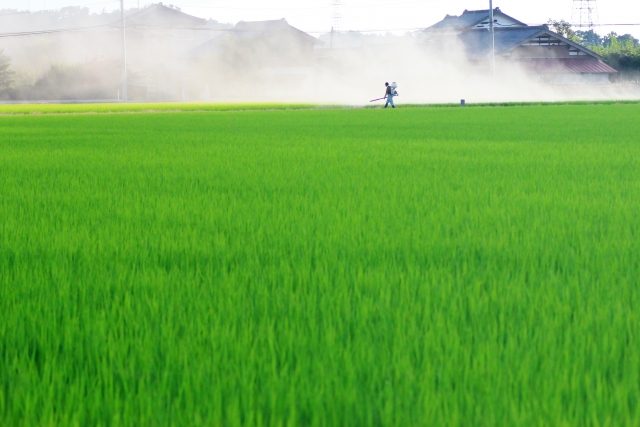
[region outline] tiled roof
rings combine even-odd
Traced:
[[[484,10],[465,10],[462,15],[458,16],[448,15],[442,20],[427,29],[427,31],[458,31],[472,28],[477,25],[485,21],[490,21],[490,9],[486,9]],[[523,25],[525,24],[507,15],[498,8],[494,8],[494,15],[502,15],[511,19]]]
[[[175,28],[187,28],[203,26],[208,22],[204,19],[198,18],[184,13],[177,9],[165,6],[161,4],[154,4],[127,16],[127,25],[135,27],[152,27]]]
[[[490,14],[488,10],[481,10],[479,11],[466,11],[460,16],[447,15],[443,20],[430,27],[429,30],[444,30],[448,29],[453,30],[460,30],[472,27],[488,18]]]
[[[278,20],[256,21],[239,21],[234,28],[236,36],[241,36],[245,38],[261,37],[262,36],[277,33],[288,33],[296,36],[310,43],[316,43],[319,41],[314,37],[292,26],[284,19]]]
[[[494,30],[495,36],[495,44],[496,54],[500,55],[509,52],[524,42],[535,37],[549,30],[544,26],[531,26],[529,27],[497,28]],[[474,30],[461,33],[458,37],[462,42],[470,57],[482,57],[490,54],[491,44],[491,33],[487,30]]]
[[[536,73],[557,74],[571,73],[572,74],[608,74],[617,73],[617,71],[602,61],[598,59],[590,57],[580,57],[582,58],[534,59],[517,61],[527,69]]]

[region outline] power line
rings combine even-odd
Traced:
[[[632,26],[640,26],[640,23],[605,23],[595,24],[594,22],[593,27],[611,27]],[[572,27],[578,28],[582,28],[589,27],[589,25],[571,23],[567,23]],[[547,23],[543,23],[545,24],[539,24],[542,25],[550,25]]]
[[[52,29],[20,32],[0,33],[0,38],[21,37],[54,34],[89,31],[97,29],[108,29],[112,30],[121,29],[120,24],[110,23],[92,26]],[[154,26],[130,25],[128,30],[155,30],[192,31],[236,33],[261,33],[264,31],[246,30],[240,30],[233,28],[215,28],[193,27],[178,27]],[[380,33],[406,31],[406,32],[423,30],[427,27],[400,27],[395,28],[377,28],[346,30],[336,31],[336,33]],[[597,27],[636,26],[640,26],[640,23],[622,23],[618,24],[598,24]],[[318,30],[314,31],[303,31],[308,34],[326,34],[331,32],[327,30]],[[579,26],[570,24],[575,27]]]
[[[260,6],[256,7],[252,6],[220,6],[201,4],[181,3],[180,8],[182,9],[189,8],[193,9],[230,10],[246,10],[250,11],[261,10],[279,10],[331,10],[334,6],[331,4],[311,6]],[[399,7],[403,8],[410,7],[423,6],[425,2],[412,0],[404,3],[399,0],[394,0],[396,1],[386,3],[370,4],[370,3],[359,5],[355,3],[344,7],[348,9],[394,8],[395,9]]]
[[[94,29],[104,28],[115,29],[121,29],[121,24],[117,23],[108,23],[99,25],[84,27],[77,27],[41,30],[20,32],[0,33],[0,38],[13,37],[53,34],[69,32],[75,32],[88,31]],[[185,31],[220,32],[237,33],[262,33],[265,31],[251,30],[241,30],[234,28],[217,28],[195,27],[180,27],[158,26],[132,25],[128,25],[128,30],[162,30]],[[367,33],[379,32],[402,31],[414,31],[424,29],[424,27],[413,27],[409,28],[405,27],[403,28],[369,29],[347,30],[337,32],[344,33],[358,32]],[[309,34],[319,34],[328,33],[327,29],[320,31],[304,31]]]
[[[593,24],[594,27],[603,27],[628,26],[640,26],[640,23],[620,23],[614,24],[608,23],[605,23],[601,24]],[[584,27],[587,25],[581,25],[571,24],[572,26],[577,27]]]
[[[20,32],[4,33],[0,33],[0,38],[19,37],[42,35],[73,32],[79,32],[88,31],[96,29],[103,28],[112,27],[112,24],[103,24],[99,25],[84,27],[75,27],[69,28],[51,29],[31,31]]]
[[[58,28],[39,30],[35,30],[19,32],[14,32],[0,33],[0,38],[17,37],[43,35],[73,32],[81,32],[104,28],[115,29],[121,29],[121,24],[119,20],[118,22],[113,22],[91,26],[77,27]],[[128,18],[134,17],[142,12],[138,11],[129,16]]]
[[[56,12],[65,8],[63,7],[61,8],[46,8],[34,10],[32,11],[28,9],[23,10],[11,8],[9,9],[0,9],[0,17],[11,16],[23,15],[43,13]],[[101,5],[106,5],[110,4],[114,5],[118,0],[97,0],[92,2],[86,3],[80,6],[66,6],[68,7],[87,8],[92,6]]]

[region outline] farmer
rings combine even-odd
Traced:
[[[386,92],[385,91],[385,96],[386,102],[384,108],[387,108],[390,104],[394,109],[395,107],[393,99],[394,95],[395,95],[394,90],[389,84],[388,82],[385,82]]]

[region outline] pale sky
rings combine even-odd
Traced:
[[[326,32],[336,23],[341,30],[389,30],[398,31],[428,27],[448,14],[458,15],[465,9],[487,9],[489,2],[484,0],[165,0],[164,4],[172,4],[179,7],[186,13],[223,22],[234,23],[240,20],[257,20],[286,18],[292,25],[309,32]],[[546,23],[549,18],[578,22],[579,18],[572,11],[575,0],[497,0],[493,4],[508,14],[531,25]],[[619,34],[630,33],[640,37],[640,0],[598,0],[595,20],[601,24],[639,24],[634,26],[600,27],[596,30],[602,35],[614,30]],[[119,7],[120,0],[0,0],[0,9],[11,8],[36,10],[54,9],[73,5],[90,7],[93,11],[112,10]],[[159,0],[125,0],[125,7],[132,8],[157,2]],[[334,18],[337,9],[332,4],[338,2],[343,3],[339,9],[340,21]]]

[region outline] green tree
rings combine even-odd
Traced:
[[[632,36],[628,34],[622,35],[618,35],[615,31],[603,36],[601,45],[593,48],[595,52],[602,56],[607,63],[618,70],[621,74],[618,76],[630,76],[634,78],[640,74],[640,42]]]
[[[576,31],[576,35],[581,41],[584,45],[591,48],[598,47],[602,46],[603,38],[593,30],[586,31]]]
[[[603,39],[603,47],[609,51],[610,52],[615,52],[619,51],[620,47],[620,44],[618,40],[618,36],[616,32],[610,32],[610,33],[604,36]]]
[[[618,41],[624,44],[628,44],[637,47],[640,45],[640,41],[630,34],[625,34],[617,36],[618,40]]]
[[[550,20],[548,21],[548,25],[551,26],[552,30],[558,34],[568,39],[573,41],[580,42],[579,38],[569,22],[562,20]]]

